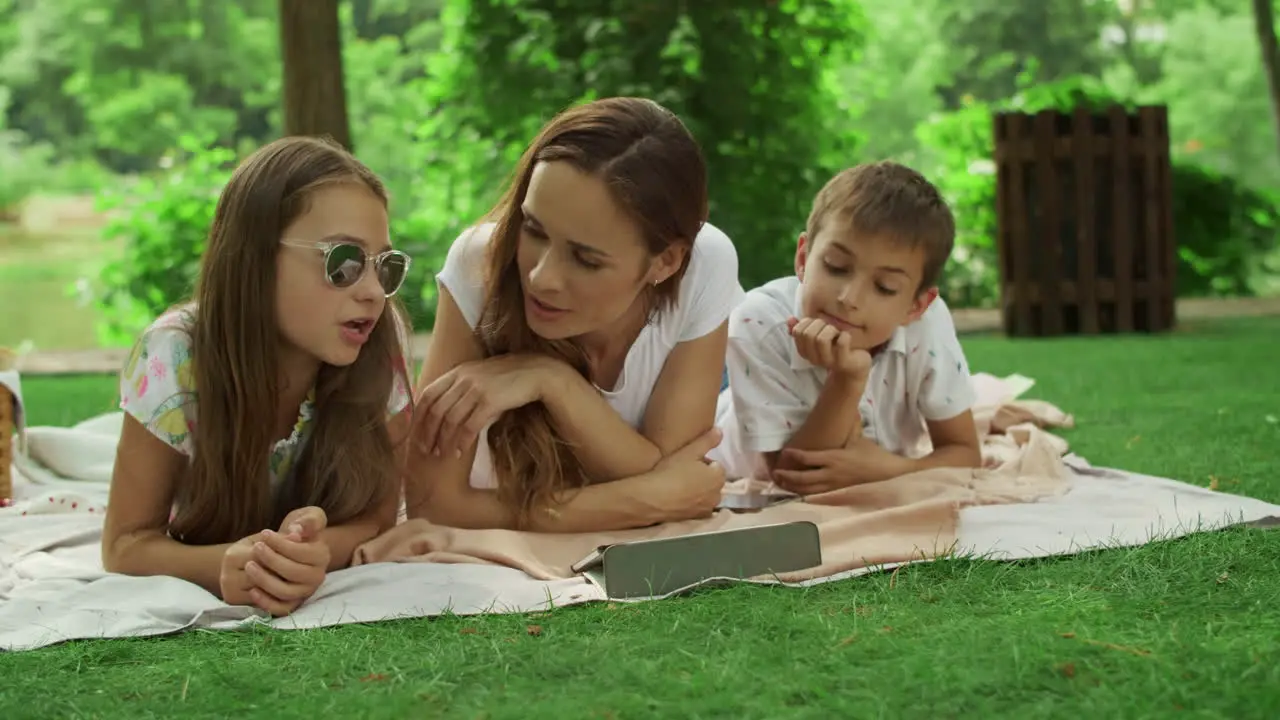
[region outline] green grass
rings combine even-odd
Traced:
[[[954,560],[808,589],[735,587],[637,606],[593,605],[534,616],[450,617],[311,631],[196,632],[165,639],[76,642],[32,652],[0,655],[0,717],[159,716],[564,718],[703,717],[1079,717],[1269,717],[1280,701],[1280,532],[1232,530],[1128,549],[1013,564]],[[1207,485],[1216,476],[1223,490],[1280,502],[1276,449],[1280,444],[1280,382],[1275,370],[1280,342],[1279,318],[1214,322],[1171,337],[1013,342],[994,337],[965,338],[973,368],[1000,374],[1021,372],[1039,380],[1031,395],[1054,401],[1077,416],[1078,429],[1066,433],[1075,450],[1095,462]],[[111,407],[114,383],[108,378],[30,379],[26,384],[34,422],[68,422]]]

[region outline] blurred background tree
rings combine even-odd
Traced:
[[[1182,295],[1258,295],[1280,291],[1275,224],[1280,177],[1276,110],[1261,38],[1274,37],[1270,0],[1047,0],[1021,3],[996,0],[763,0],[219,0],[0,0],[0,307],[19,302],[35,309],[0,329],[0,345],[31,339],[41,348],[119,345],[164,307],[188,295],[217,193],[238,158],[285,132],[326,132],[345,141],[389,182],[396,242],[416,255],[415,274],[403,293],[421,330],[432,322],[435,298],[432,277],[453,237],[491,206],[508,171],[538,127],[564,106],[605,95],[640,94],[662,102],[683,116],[706,150],[711,172],[712,220],[736,240],[747,287],[785,272],[812,195],[832,171],[864,160],[892,157],[927,172],[949,194],[959,218],[960,242],[943,287],[953,305],[988,306],[995,302],[993,177],[990,173],[992,111],[1005,107],[1066,107],[1083,96],[1109,101],[1168,104],[1173,142]]]

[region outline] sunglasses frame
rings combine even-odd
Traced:
[[[325,281],[336,289],[347,289],[359,283],[372,263],[376,275],[382,264],[389,257],[403,258],[404,264],[404,271],[399,283],[390,293],[383,289],[386,298],[393,297],[403,286],[412,264],[412,257],[403,251],[392,249],[385,250],[375,255],[370,254],[362,245],[353,241],[311,241],[286,239],[281,241],[282,245],[307,249],[319,250],[323,253]],[[330,258],[335,250],[344,246],[356,248],[364,258],[365,262],[358,277],[349,285],[344,286],[335,284],[328,269]]]

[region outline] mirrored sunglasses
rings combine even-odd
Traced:
[[[373,265],[378,282],[387,297],[395,295],[405,280],[411,264],[411,257],[402,251],[389,249],[371,257],[359,243],[345,241],[333,242],[312,242],[297,240],[284,240],[281,244],[323,251],[325,276],[328,283],[335,288],[348,288],[360,281],[369,265]]]

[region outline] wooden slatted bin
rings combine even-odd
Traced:
[[[1117,105],[1100,112],[1081,107],[1073,112],[999,113],[994,118],[997,231],[1001,305],[1006,335],[1020,337],[1167,331],[1175,327],[1175,248],[1167,112],[1163,106],[1140,107],[1133,113]]]

